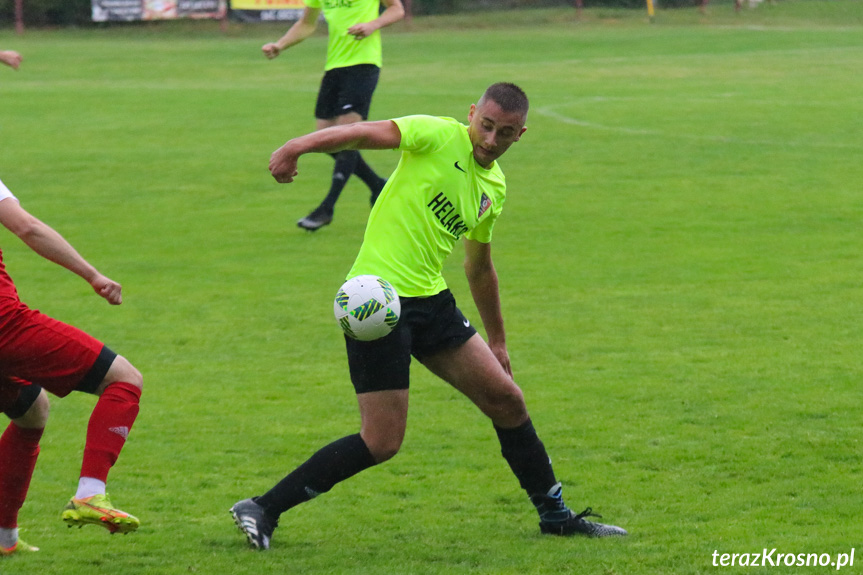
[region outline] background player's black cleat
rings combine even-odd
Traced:
[[[331,223],[333,219],[333,213],[322,208],[317,208],[308,215],[297,222],[298,226],[309,231],[315,231],[322,227]]]
[[[230,511],[238,527],[246,536],[250,546],[259,550],[265,550],[269,549],[271,538],[275,529],[278,525],[278,520],[268,516],[263,508],[252,499],[245,499],[234,504]]]
[[[561,483],[557,483],[547,494],[531,496],[531,500],[540,515],[540,527],[541,533],[563,536],[582,535],[593,537],[623,536],[628,535],[627,531],[617,526],[607,525],[586,520],[587,516],[602,517],[593,513],[591,508],[587,508],[583,512],[576,514],[563,503]]]

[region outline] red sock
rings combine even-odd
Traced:
[[[116,382],[109,385],[101,395],[91,415],[89,422],[81,472],[81,477],[90,477],[106,482],[109,471],[116,461],[139,411],[139,404],[141,389],[131,384],[123,382]]]
[[[15,423],[11,422],[0,438],[0,527],[7,528],[13,528],[17,527],[18,512],[25,500],[40,449],[39,442],[44,430],[43,428],[35,429],[18,427]]]

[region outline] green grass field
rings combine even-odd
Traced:
[[[249,552],[226,511],[235,500],[263,492],[321,445],[358,429],[358,414],[330,301],[358,250],[369,205],[362,183],[349,183],[332,226],[312,235],[293,224],[320,200],[329,181],[330,157],[304,157],[296,183],[280,187],[267,173],[268,154],[287,139],[310,130],[326,39],[320,34],[270,63],[259,52],[283,27],[186,23],[87,30],[0,32],[0,46],[25,55],[21,71],[0,70],[0,176],[27,208],[60,231],[99,269],[124,284],[125,303],[114,309],[92,294],[84,281],[38,258],[6,231],[0,236],[5,262],[30,305],[87,330],[130,359],[146,375],[142,411],[108,486],[115,503],[143,519],[138,534],[110,537],[99,529],[67,530],[59,511],[74,490],[92,398],[78,394],[55,401],[21,526],[24,539],[43,548],[39,554],[0,561],[2,575],[36,574],[528,573],[657,574],[834,572],[836,567],[714,568],[712,553],[848,553],[856,547],[856,563],[841,572],[863,573],[861,482],[863,302],[861,239],[863,160],[863,1],[781,0],[736,14],[728,3],[712,3],[707,10],[660,11],[652,25],[643,12],[546,10],[418,19],[390,30],[385,39],[385,66],[372,111],[373,120],[421,112],[463,118],[488,83],[505,79],[521,84],[532,98],[529,131],[502,161],[511,192],[493,242],[513,365],[572,507],[589,506],[632,533],[626,540],[557,539],[539,536],[534,511],[505,466],[492,427],[464,398],[417,367],[412,387],[412,412],[402,453],[284,516],[269,554]],[[445,271],[463,310],[478,322],[456,252]],[[365,155],[381,172],[395,167],[396,152]]]

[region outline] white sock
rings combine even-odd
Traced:
[[[75,497],[77,499],[84,499],[99,494],[105,494],[106,490],[106,485],[104,481],[89,477],[80,477],[78,487]]]
[[[6,549],[10,549],[17,543],[18,539],[18,528],[0,528],[0,546]]]

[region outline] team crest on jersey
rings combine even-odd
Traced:
[[[481,197],[479,213],[478,214],[477,219],[480,219],[487,210],[492,206],[492,202],[484,192]]]

